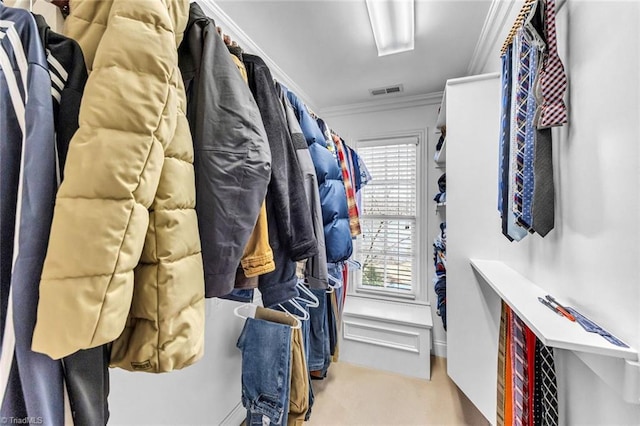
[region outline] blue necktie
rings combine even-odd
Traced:
[[[520,63],[517,78],[517,88],[515,117],[516,129],[516,148],[514,170],[514,200],[513,209],[517,225],[527,228],[529,227],[522,219],[523,213],[525,154],[525,147],[527,139],[527,126],[529,117],[528,110],[530,90],[530,77],[532,69],[530,60],[531,45],[525,36],[524,31],[519,30],[517,36],[520,47],[518,54]]]
[[[521,137],[524,143],[524,125],[521,132],[519,126],[520,122],[526,123],[526,115],[519,117],[521,113],[519,106],[526,106],[526,102],[518,102],[518,95],[520,91],[519,77],[522,64],[521,58],[522,42],[522,30],[520,29],[514,40],[513,46],[512,67],[512,71],[511,112],[509,147],[509,165],[508,178],[506,184],[508,187],[508,198],[506,202],[507,208],[502,214],[507,216],[506,220],[507,233],[512,240],[519,241],[527,235],[527,230],[518,226],[515,211],[516,208],[515,203],[517,191],[516,184],[517,175],[516,171],[517,167],[517,160],[518,142]],[[518,133],[522,133],[520,137]]]
[[[522,180],[523,178],[522,197],[522,212],[521,221],[525,227],[529,228],[533,225],[532,208],[532,204],[534,188],[534,153],[536,129],[535,121],[537,106],[536,98],[534,88],[538,76],[539,64],[538,58],[539,50],[535,45],[530,44],[529,53],[529,64],[528,87],[526,111],[525,140],[524,140]]]
[[[511,106],[511,92],[512,80],[511,76],[512,66],[512,58],[513,46],[509,45],[505,53],[501,58],[502,64],[502,98],[500,144],[499,171],[498,208],[502,218],[502,232],[505,237],[512,240],[508,232],[508,201],[510,146],[510,128]]]

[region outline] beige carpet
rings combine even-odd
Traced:
[[[314,380],[312,383],[315,394],[315,401],[311,417],[307,425],[488,425],[488,422],[448,377],[446,373],[446,359],[432,357],[432,376],[431,381],[413,378],[339,362],[330,366],[327,378],[321,381]]]

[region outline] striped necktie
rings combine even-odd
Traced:
[[[517,53],[520,63],[517,78],[517,86],[515,119],[516,127],[516,151],[514,159],[514,189],[513,210],[516,222],[521,227],[528,229],[530,225],[523,220],[523,204],[525,204],[525,158],[528,153],[527,164],[531,165],[533,141],[532,137],[527,138],[527,123],[532,122],[535,111],[529,109],[530,99],[535,98],[531,82],[535,80],[536,61],[535,63],[535,49],[525,35],[524,29],[517,32],[519,49]],[[527,196],[527,204],[530,205],[531,196]],[[526,148],[529,141],[529,149]],[[527,168],[532,171],[531,167]]]
[[[508,237],[510,240],[521,241],[527,234],[527,230],[518,226],[515,214],[515,208],[514,203],[516,195],[516,164],[518,133],[518,104],[517,100],[519,88],[518,81],[518,77],[520,74],[520,68],[522,64],[520,60],[521,43],[522,37],[518,36],[514,37],[511,66],[511,76],[512,80],[511,89],[511,94],[509,146],[508,170],[504,193],[507,194],[507,200],[502,203],[507,206],[503,214],[503,230],[506,227]]]
[[[513,425],[520,426],[528,426],[529,421],[528,374],[528,365],[526,341],[526,326],[518,316],[514,314],[512,316],[512,343],[511,347],[512,355],[513,383]]]
[[[497,402],[496,425],[499,426],[505,426],[505,380],[506,370],[505,360],[506,356],[507,326],[507,310],[508,308],[504,301],[502,301],[501,308],[501,314],[499,334],[498,364],[497,379]]]
[[[526,228],[531,228],[533,224],[533,215],[532,204],[534,192],[534,163],[536,127],[536,113],[538,104],[535,89],[541,66],[540,59],[540,51],[538,46],[532,42],[529,52],[529,64],[530,68],[529,77],[529,89],[527,101],[527,109],[525,133],[524,149],[522,153],[523,159],[522,177],[523,181],[522,196],[522,212],[521,221]]]
[[[558,54],[557,47],[556,26],[555,22],[556,12],[556,7],[555,0],[546,0],[545,11],[545,23],[547,47],[547,55],[541,78],[541,84],[544,101],[542,112],[538,125],[540,128],[560,126],[567,122],[567,112],[563,97],[567,87],[567,78],[564,67]]]

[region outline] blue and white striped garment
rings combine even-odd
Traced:
[[[13,422],[65,425],[65,411],[62,370],[61,362],[30,350],[37,309],[39,281],[47,248],[56,190],[56,160],[52,106],[52,86],[45,53],[41,43],[34,18],[29,12],[4,6],[0,3],[0,233],[0,364],[0,416]]]

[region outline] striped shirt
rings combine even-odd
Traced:
[[[0,214],[0,232],[3,244],[0,253],[0,291],[2,307],[0,311],[1,348],[0,353],[0,417],[5,418],[41,418],[45,424],[64,424],[64,406],[62,368],[61,363],[30,350],[36,316],[40,276],[47,247],[56,189],[55,150],[50,78],[45,55],[34,19],[28,11],[6,7],[0,3],[0,121],[2,128],[0,135],[0,198],[3,204]]]

